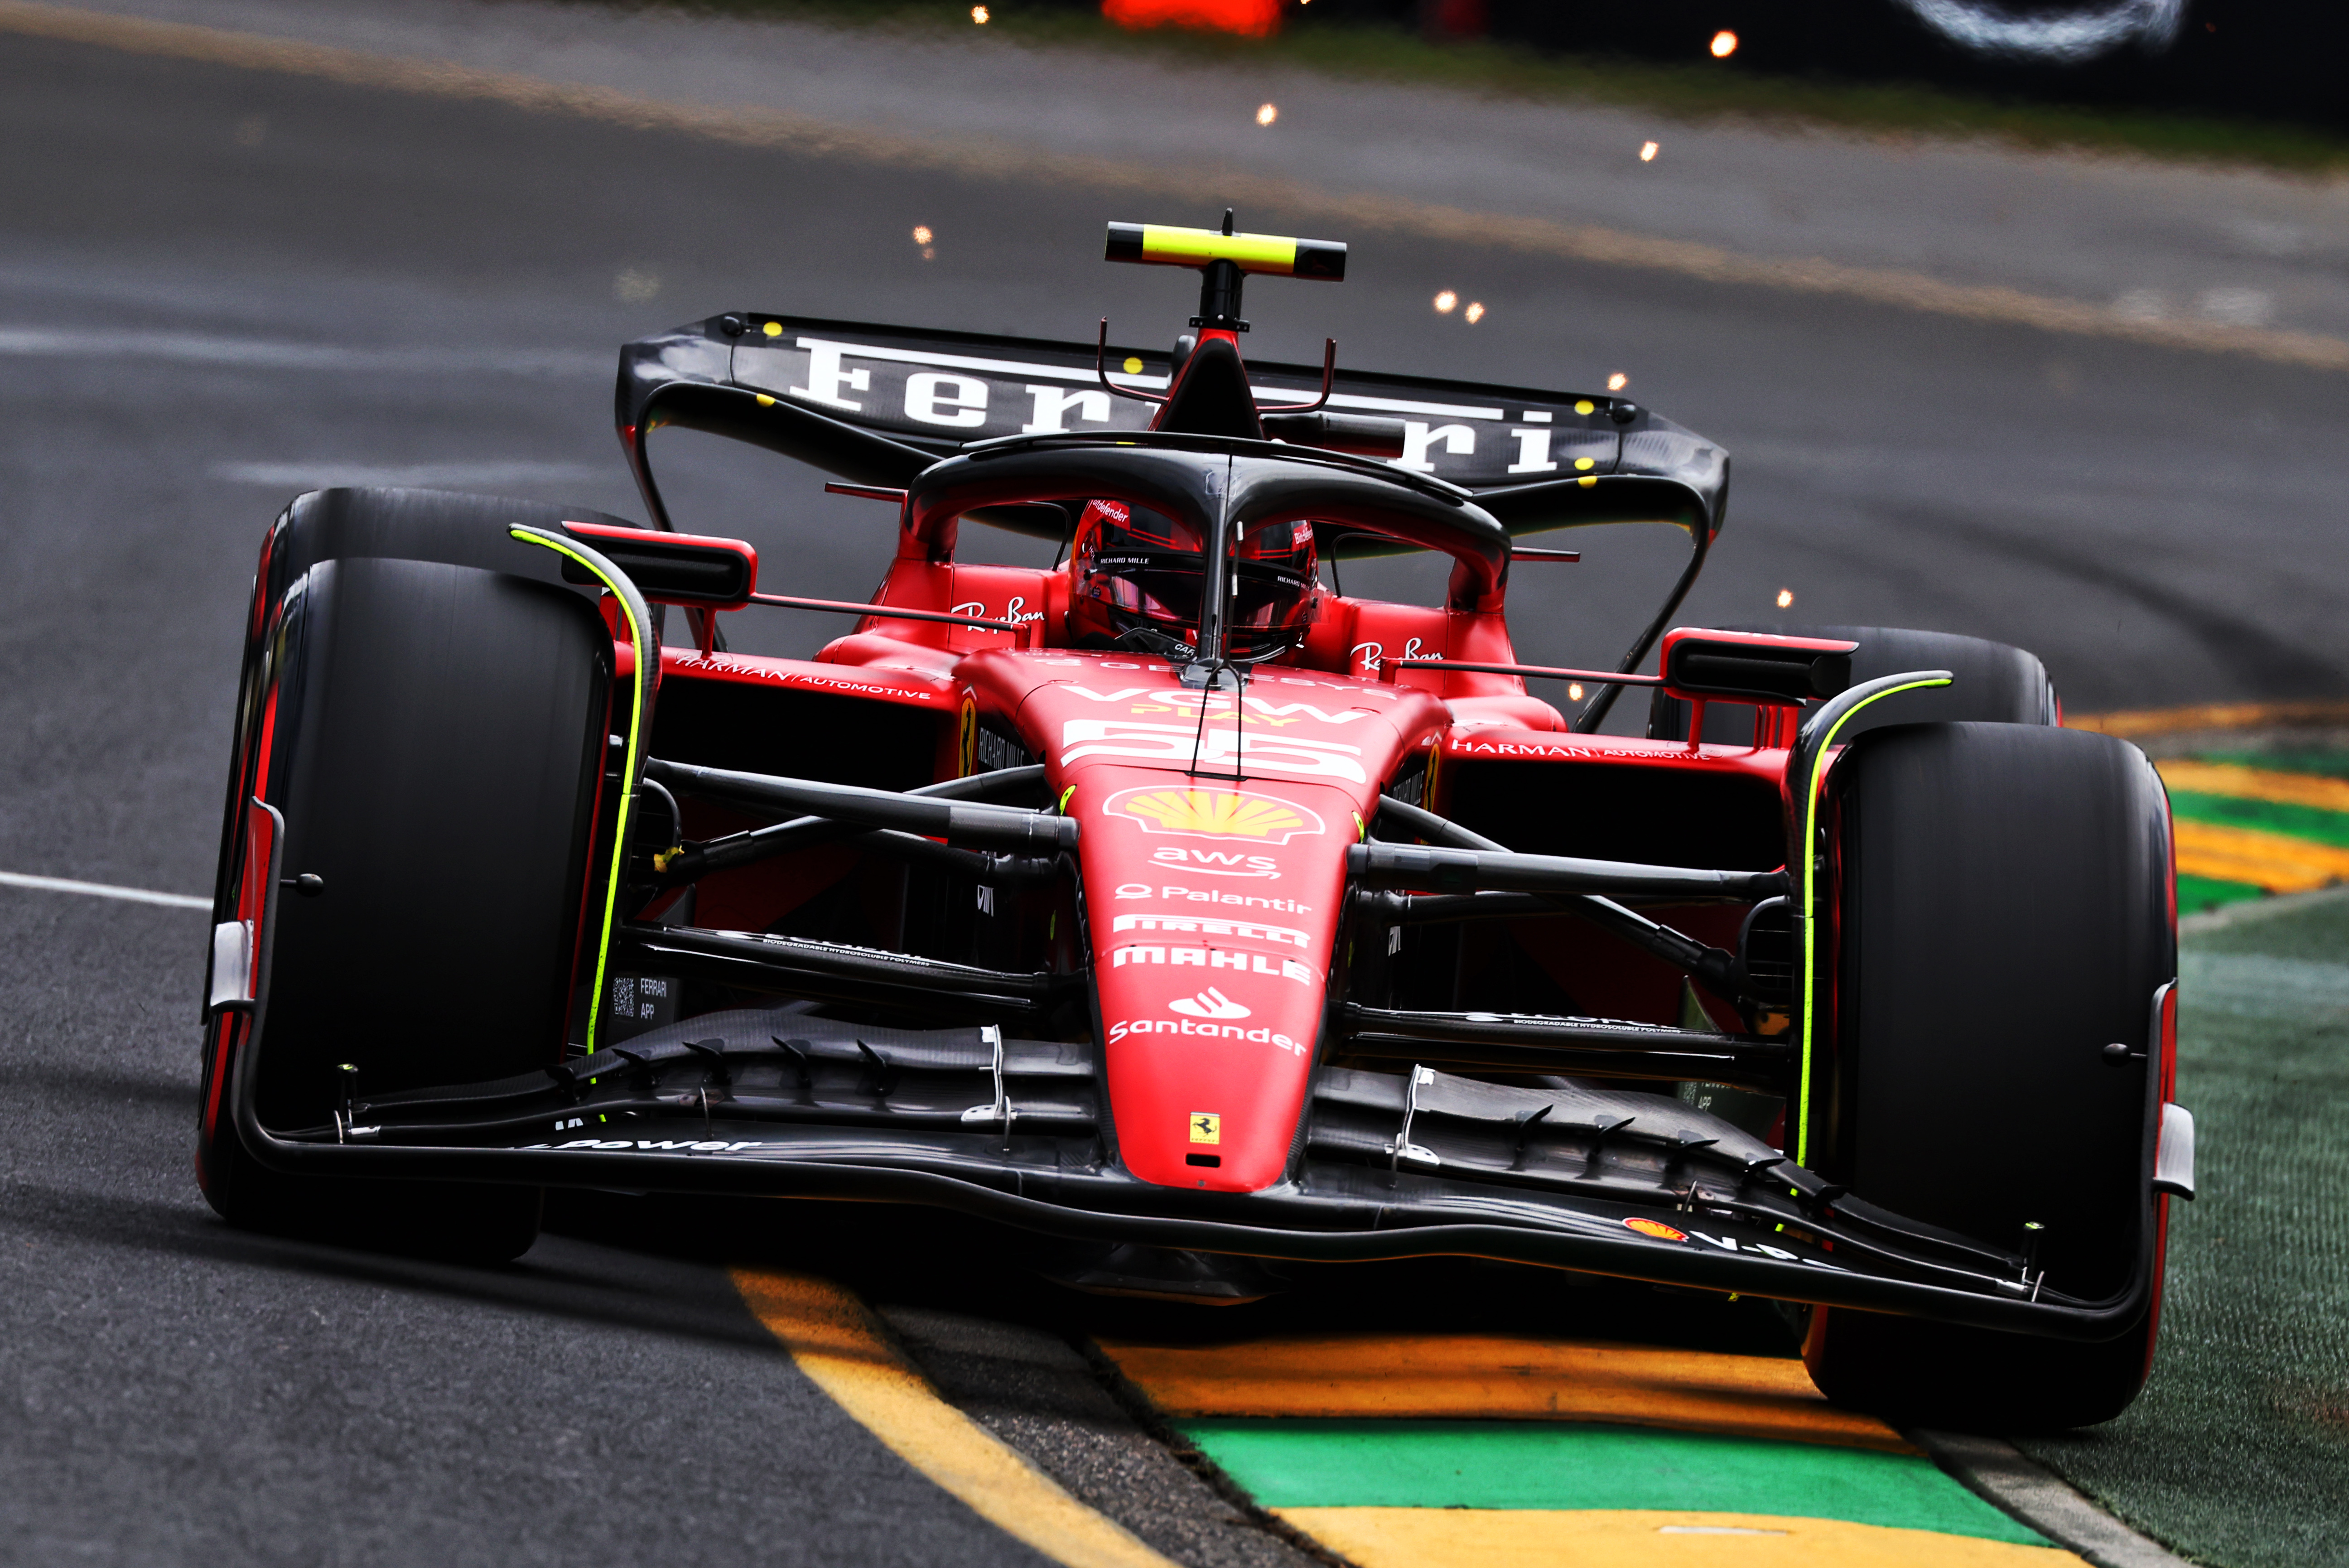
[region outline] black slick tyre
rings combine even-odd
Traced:
[[[2087,1303],[2119,1299],[2136,1276],[2152,1195],[2143,1163],[2148,1116],[2158,1113],[2147,1075],[2161,1071],[2153,1002],[2177,972],[2167,802],[2158,777],[2140,752],[2111,737],[2037,725],[1956,722],[1875,731],[1852,746],[1831,774],[1831,923],[1822,928],[1821,997],[1833,986],[1833,1023],[1813,1081],[1806,1162],[1868,1203],[1993,1246],[2037,1254],[2046,1289]],[[1920,1425],[2012,1430],[2073,1427],[2110,1419],[2134,1399],[2149,1368],[2160,1285],[2156,1258],[2150,1297],[2124,1334],[2099,1343],[2075,1343],[1826,1308],[1813,1314],[1805,1353],[1813,1377],[1830,1398]],[[2113,1063],[2103,1048],[2120,1041],[2145,1054]]]
[[[585,597],[538,580],[438,560],[345,556],[309,563],[285,589],[283,616],[254,701],[256,762],[232,793],[231,854],[254,788],[285,815],[282,875],[322,877],[319,896],[280,895],[254,1094],[260,1123],[281,1132],[331,1126],[350,1063],[362,1096],[523,1073],[560,1059],[605,742],[611,639]],[[264,1166],[239,1136],[223,1083],[207,1082],[197,1166],[208,1200],[233,1225],[342,1245],[490,1262],[518,1257],[536,1239],[542,1194],[533,1188],[294,1175]],[[494,543],[513,521],[540,522],[544,506],[415,492],[327,493],[337,527],[475,529]],[[220,1079],[250,1040],[240,1033],[208,1054],[208,1075]],[[224,1014],[214,1030],[251,1027]]]
[[[1888,675],[1923,670],[1948,670],[1955,678],[1950,686],[1901,692],[1869,705],[1846,725],[1842,738],[1847,741],[1867,731],[1923,722],[1985,722],[2043,725],[2057,723],[2056,691],[2040,659],[2025,650],[1982,639],[1941,632],[1874,627],[1745,625],[1723,629],[1857,642],[1849,680],[1854,686]],[[1735,705],[1715,704],[1709,708],[1704,740],[1713,743],[1750,744],[1754,711]],[[1651,696],[1649,734],[1653,739],[1686,740],[1691,705],[1658,688]]]

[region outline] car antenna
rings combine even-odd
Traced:
[[[1188,267],[1202,272],[1199,313],[1188,322],[1195,328],[1235,333],[1249,331],[1249,323],[1241,317],[1243,283],[1248,274],[1334,282],[1344,280],[1348,253],[1345,243],[1237,232],[1235,209],[1226,207],[1219,231],[1112,222],[1107,225],[1105,261]],[[1166,399],[1114,385],[1106,375],[1107,319],[1103,318],[1097,345],[1096,371],[1102,385],[1115,395],[1160,403]],[[1319,407],[1328,400],[1334,371],[1335,340],[1326,343],[1322,390],[1315,402],[1264,411],[1294,411]]]

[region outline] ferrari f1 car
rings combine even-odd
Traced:
[[[419,491],[335,489],[300,496],[265,535],[251,607],[219,870],[198,1165],[208,1199],[231,1222],[357,1244],[503,1260],[531,1245],[547,1186],[925,1204],[1052,1239],[1071,1283],[1218,1302],[1259,1295],[1284,1265],[1448,1256],[1496,1260],[1807,1304],[1807,1362],[1832,1396],[1932,1419],[2079,1424],[2118,1412],[2145,1378],[2157,1327],[2167,1196],[2191,1196],[2191,1119],[2171,1102],[2176,940],[2168,810],[2156,773],[2125,742],[2059,727],[2054,688],[2032,655],[1964,637],[1869,628],[1666,630],[1723,523],[1730,462],[1720,448],[1626,399],[1368,373],[1242,362],[1246,277],[1342,278],[1343,245],[1234,233],[1112,224],[1108,258],[1197,269],[1199,315],[1166,352],[934,332],[738,312],[628,345],[620,357],[616,423],[650,525],[538,504]],[[867,603],[775,594],[750,545],[674,528],[648,459],[662,428],[716,431],[828,472],[895,545]],[[1610,669],[1529,667],[1516,656],[1505,605],[1526,534],[1636,522],[1685,531],[1689,563],[1656,618]],[[1450,557],[1442,603],[1381,603],[1338,591],[1340,558],[1416,550]],[[727,616],[838,612],[854,627],[807,660],[730,653]],[[975,563],[960,548],[984,527],[1059,543],[1052,569]],[[1650,701],[1644,738],[1599,732],[1628,690]]]

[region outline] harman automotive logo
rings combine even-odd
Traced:
[[[1142,788],[1126,790],[1112,797],[1103,809],[1109,815],[1134,821],[1147,835],[1165,834],[1245,840],[1273,846],[1284,845],[1300,834],[1319,836],[1326,830],[1322,819],[1310,810],[1277,798],[1250,792],[1216,789]]]
[[[1170,1011],[1194,1018],[1226,1020],[1250,1017],[1250,1009],[1228,998],[1217,988],[1210,986],[1192,998],[1177,998],[1168,1003]]]

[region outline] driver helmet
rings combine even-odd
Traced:
[[[1141,627],[1195,647],[1201,609],[1205,541],[1190,524],[1125,502],[1098,498],[1085,504],[1074,532],[1072,621],[1081,640],[1114,643]],[[1313,618],[1317,556],[1312,523],[1296,520],[1258,524],[1245,531],[1235,552],[1235,581],[1226,604],[1226,655],[1241,660],[1268,658],[1297,643]]]

